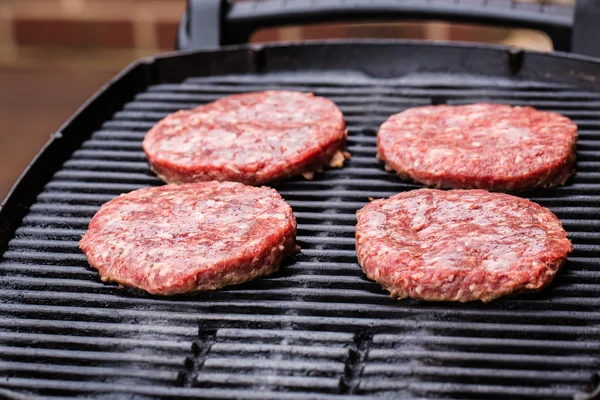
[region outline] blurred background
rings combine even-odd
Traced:
[[[185,0],[0,0],[0,122],[0,198],[3,198],[21,172],[50,135],[90,96],[121,69],[136,59],[148,55],[173,50],[178,22],[185,7]],[[252,42],[279,41],[293,41],[307,39],[366,37],[472,41],[504,44],[545,51],[553,50],[551,42],[545,34],[533,31],[447,24],[436,22],[413,22],[381,24],[333,24],[262,30],[254,35]],[[524,2],[552,4],[572,4],[574,0],[520,0]]]

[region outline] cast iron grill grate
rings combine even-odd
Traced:
[[[0,263],[0,368],[6,377],[0,384],[4,389],[51,398],[78,396],[88,398],[301,398],[406,397],[428,399],[496,399],[517,398],[568,399],[591,383],[592,374],[600,368],[600,212],[600,95],[557,84],[492,79],[480,82],[471,77],[423,77],[398,81],[298,74],[265,74],[192,78],[180,84],[157,84],[138,94],[77,149],[44,188],[19,227]],[[559,112],[574,119],[579,125],[578,174],[566,187],[529,193],[530,198],[553,210],[563,222],[576,248],[565,269],[552,286],[540,294],[503,299],[489,304],[429,304],[410,301],[393,301],[374,283],[366,280],[356,262],[354,247],[354,212],[368,202],[368,197],[378,198],[419,187],[399,180],[375,159],[376,129],[389,115],[414,106],[436,103],[458,104],[487,101],[527,105]],[[78,241],[98,206],[123,192],[161,183],[148,168],[140,145],[146,130],[168,113],[202,104],[226,95],[273,88],[307,91],[333,99],[345,113],[352,157],[343,169],[329,170],[310,181],[295,179],[276,187],[293,208],[298,221],[298,240],[303,250],[275,276],[228,289],[181,298],[156,298],[101,282],[78,248]]]

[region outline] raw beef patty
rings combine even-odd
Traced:
[[[372,202],[357,212],[356,245],[358,260],[366,275],[390,291],[392,297],[440,301],[468,301],[479,300],[486,302],[508,294],[540,290],[550,283],[567,258],[572,246],[560,221],[550,210],[528,200],[505,194],[488,192],[484,190],[452,190],[420,189]]]
[[[331,100],[306,93],[283,91],[268,91],[229,96],[209,104],[190,110],[179,111],[164,118],[147,133],[143,142],[143,148],[153,169],[162,180],[171,183],[181,183],[216,180],[221,181],[237,181],[252,185],[258,185],[301,174],[311,179],[313,171],[320,171],[326,166],[341,167],[347,154],[343,152],[346,144],[347,132],[342,113]]]
[[[127,286],[136,287],[153,294],[168,295],[214,289],[242,282],[277,271],[281,261],[295,250],[296,222],[290,207],[275,190],[263,187],[252,187],[237,183],[202,182],[182,185],[171,185],[137,190],[120,196],[103,205],[91,221],[87,232],[79,244],[92,267],[98,269],[103,281],[115,281]]]
[[[519,191],[536,187],[552,187],[564,184],[574,171],[577,126],[569,119],[556,113],[539,111],[530,107],[514,107],[497,104],[474,104],[463,106],[430,106],[413,108],[392,116],[382,124],[378,133],[377,144],[378,158],[384,161],[387,169],[394,169],[400,177],[439,188],[479,188],[497,191]]]

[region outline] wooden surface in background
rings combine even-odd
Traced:
[[[0,199],[4,197],[14,182],[48,138],[56,130],[97,90],[117,72],[63,71],[17,70],[0,68],[0,120],[1,124],[0,135]]]

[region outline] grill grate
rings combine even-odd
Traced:
[[[250,398],[263,399],[396,397],[459,399],[496,399],[517,398],[568,399],[591,383],[592,374],[600,368],[600,244],[600,218],[600,95],[557,84],[498,79],[481,82],[471,77],[419,77],[396,82],[368,78],[349,80],[345,77],[292,74],[267,74],[192,78],[181,84],[158,84],[140,93],[77,150],[44,188],[19,227],[0,263],[0,369],[8,378],[0,382],[6,389],[53,398],[84,396],[88,398]],[[574,119],[580,127],[577,177],[564,188],[535,191],[529,198],[551,208],[561,218],[576,248],[565,269],[552,286],[540,294],[503,299],[489,304],[437,304],[390,300],[378,285],[365,279],[356,262],[354,247],[355,210],[367,203],[369,196],[379,198],[418,187],[385,172],[375,157],[376,129],[390,114],[415,106],[436,103],[458,104],[487,101],[529,105],[562,113]],[[161,182],[150,172],[140,145],[146,129],[170,112],[199,105],[229,94],[270,89],[306,90],[330,98],[340,106],[348,122],[351,158],[344,169],[327,171],[311,181],[296,179],[276,187],[293,208],[298,221],[298,240],[303,250],[276,275],[236,287],[191,297],[159,298],[101,283],[78,248],[78,239],[99,206],[121,193]]]

